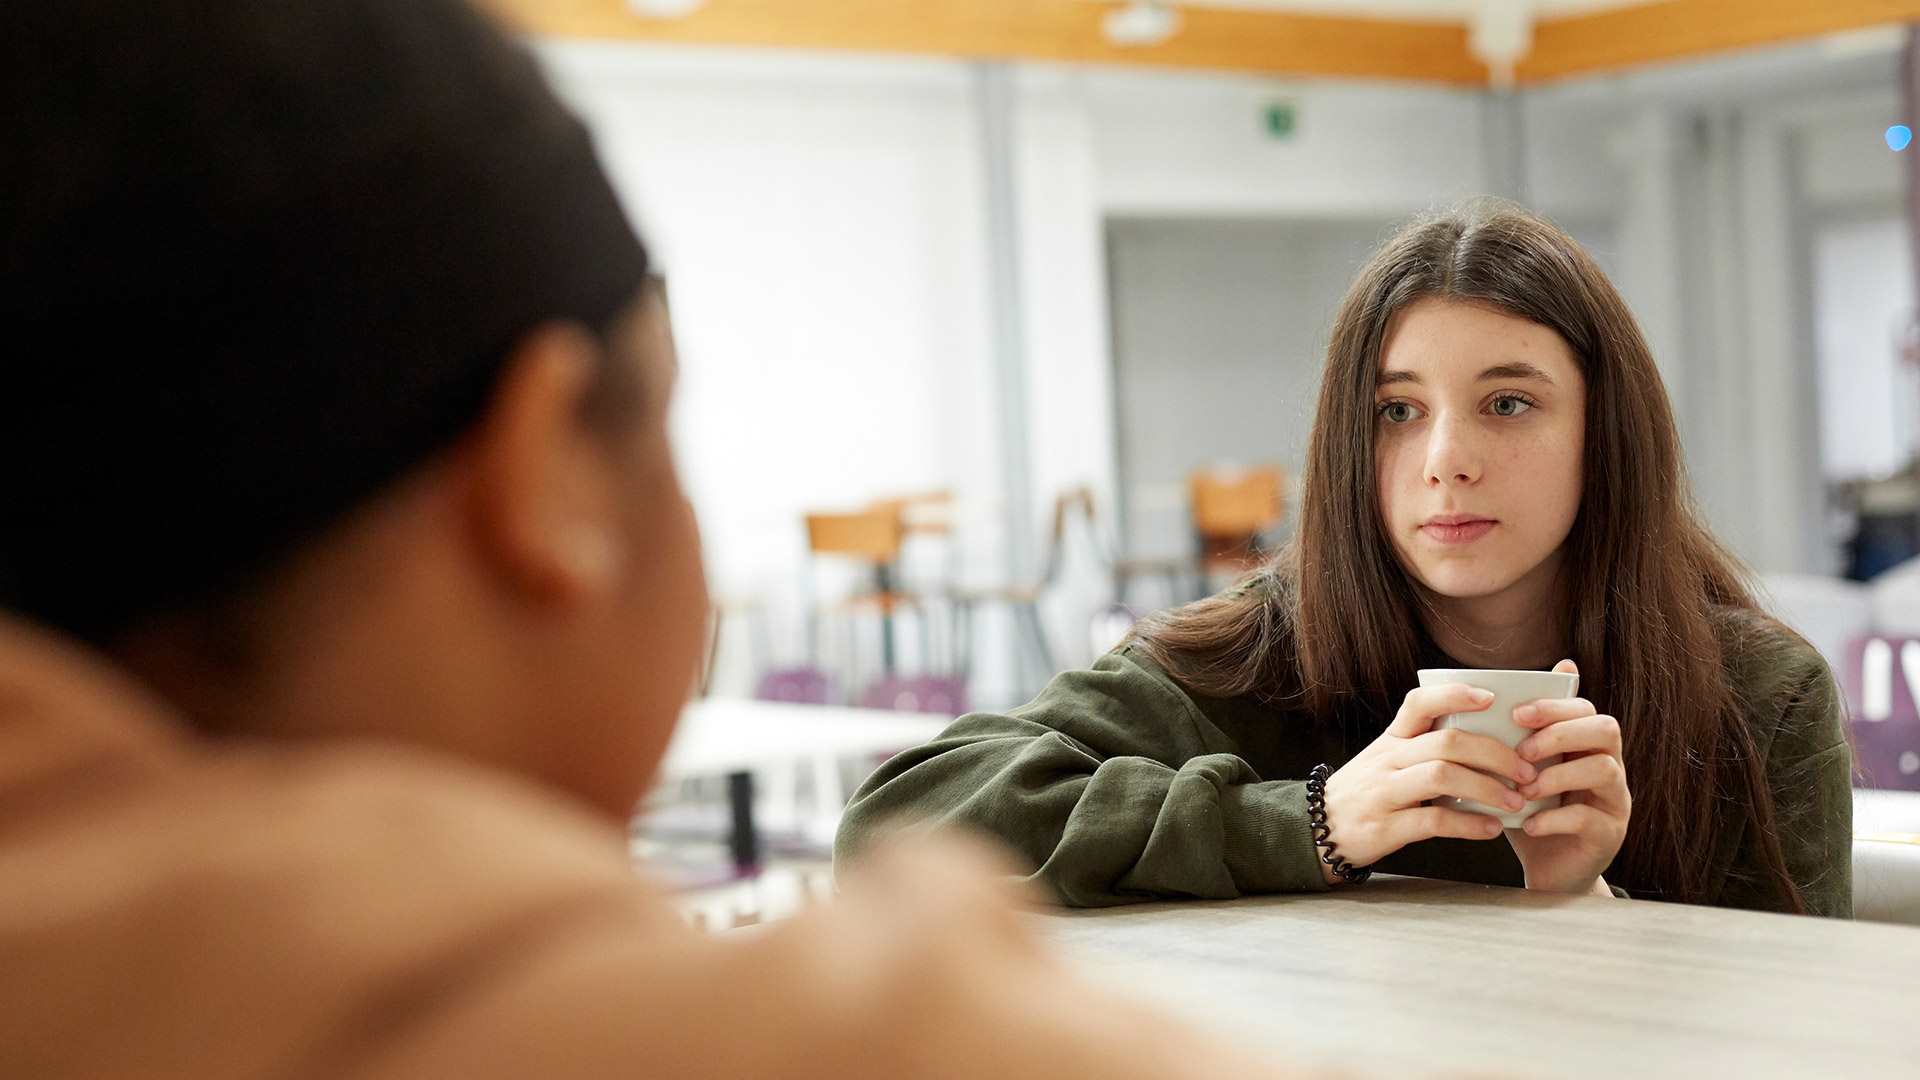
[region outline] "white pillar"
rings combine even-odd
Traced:
[[[1013,73],[1004,63],[982,62],[973,66],[974,97],[985,176],[984,221],[988,246],[994,369],[996,376],[996,413],[1003,487],[1002,498],[1008,535],[1006,568],[1011,578],[1022,579],[1032,573],[1034,544],[1029,447],[1026,329],[1019,208],[1015,174],[1014,97]]]
[[[1663,106],[1646,106],[1618,135],[1610,147],[1626,181],[1619,239],[1622,291],[1637,320],[1663,378],[1676,415],[1684,415],[1688,405],[1685,347],[1678,157],[1682,146],[1681,121]]]
[[[1715,533],[1743,559],[1758,563],[1760,551],[1752,453],[1756,431],[1752,404],[1754,371],[1746,359],[1750,334],[1742,267],[1747,260],[1744,191],[1739,174],[1742,162],[1742,124],[1732,110],[1719,110],[1707,116],[1703,186],[1707,209],[1704,295],[1706,331],[1695,385],[1710,390],[1696,414],[1706,421],[1696,468],[1700,494]]]
[[[1791,142],[1787,128],[1769,118],[1749,115],[1740,143],[1741,214],[1745,239],[1743,264],[1748,334],[1744,380],[1751,388],[1750,466],[1757,541],[1752,560],[1759,571],[1806,572],[1814,569],[1813,539],[1820,533],[1824,509],[1818,461],[1817,408],[1810,392],[1814,360],[1805,346],[1806,302],[1800,284],[1800,254],[1794,239],[1799,216],[1790,157]]]

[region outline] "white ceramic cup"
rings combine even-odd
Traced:
[[[1491,737],[1509,747],[1516,747],[1535,730],[1518,726],[1511,717],[1514,709],[1539,700],[1572,698],[1577,695],[1578,675],[1547,671],[1470,669],[1420,669],[1417,676],[1422,687],[1460,683],[1494,693],[1494,701],[1485,711],[1444,715],[1436,721],[1435,730],[1453,728]],[[1519,828],[1526,819],[1543,810],[1557,808],[1562,802],[1558,794],[1527,802],[1520,810],[1510,812],[1471,800],[1448,797],[1438,798],[1434,803],[1472,813],[1496,817],[1504,828]],[[1561,761],[1559,755],[1531,763],[1540,771]],[[1497,777],[1510,789],[1517,786],[1505,777]]]

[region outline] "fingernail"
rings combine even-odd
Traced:
[[[1532,740],[1528,739],[1521,742],[1516,748],[1516,752],[1519,756],[1527,761],[1531,761],[1534,757]]]
[[[1528,724],[1535,720],[1538,715],[1538,711],[1533,705],[1526,705],[1514,710],[1513,718],[1517,724]]]
[[[1526,800],[1516,794],[1510,793],[1506,800],[1507,809],[1516,811],[1524,807]]]
[[[1528,784],[1519,789],[1521,795],[1530,800],[1537,797],[1537,788],[1533,784]]]
[[[1484,690],[1476,689],[1473,694],[1473,700],[1483,703],[1491,703],[1495,696],[1492,692]]]
[[[1529,783],[1537,778],[1537,770],[1530,764],[1525,761],[1519,762],[1518,775],[1519,781],[1523,783]]]

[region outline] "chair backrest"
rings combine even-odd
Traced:
[[[1194,530],[1202,537],[1212,539],[1248,539],[1279,523],[1283,515],[1284,471],[1277,466],[1258,466],[1245,468],[1197,470],[1189,476],[1190,509]]]
[[[802,704],[828,705],[832,698],[832,682],[828,675],[817,668],[804,667],[770,671],[762,677],[754,694],[757,700]]]
[[[1845,663],[1839,668],[1838,677],[1849,704],[1857,765],[1868,787],[1920,791],[1920,638],[1872,634],[1857,638],[1849,646]]]
[[[963,677],[923,675],[919,676],[892,676],[883,678],[870,685],[861,695],[860,706],[868,708],[931,713],[954,718],[967,711],[966,681]]]
[[[815,554],[836,555],[880,563],[891,562],[899,555],[905,532],[904,515],[895,507],[881,506],[873,509],[849,513],[807,513],[805,517],[810,551]]]
[[[954,499],[951,491],[937,490],[874,500],[869,510],[891,512],[899,516],[904,533],[926,533],[943,534],[950,533],[953,528]]]
[[[1081,486],[1065,490],[1055,497],[1048,541],[1041,573],[1041,585],[1051,585],[1057,580],[1065,559],[1066,536],[1071,518],[1076,512],[1083,516],[1091,533],[1095,523],[1095,504],[1091,487]]]

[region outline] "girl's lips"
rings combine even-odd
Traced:
[[[1458,524],[1429,524],[1422,526],[1421,532],[1429,538],[1443,544],[1453,545],[1471,543],[1487,535],[1498,523],[1489,519]]]

